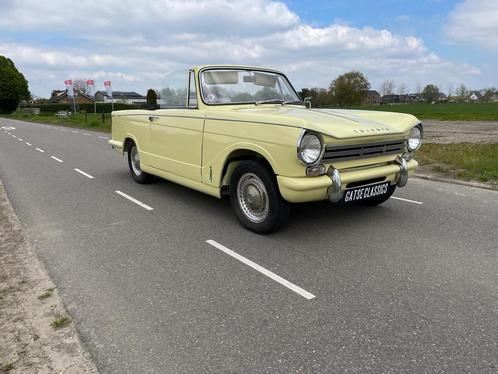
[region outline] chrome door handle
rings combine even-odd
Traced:
[[[157,119],[159,119],[159,117],[157,116],[149,116],[149,121],[151,121],[151,122]]]

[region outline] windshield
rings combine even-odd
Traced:
[[[202,89],[203,101],[208,104],[223,104],[254,103],[301,103],[301,101],[288,81],[283,75],[276,73],[264,71],[241,70],[233,69],[202,70],[200,82]]]

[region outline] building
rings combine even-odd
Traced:
[[[475,102],[475,101],[479,101],[481,100],[483,95],[482,95],[480,91],[471,91],[468,96],[468,100]]]
[[[399,95],[393,94],[389,94],[387,95],[383,95],[381,99],[381,103],[384,104],[388,104],[399,103]]]
[[[53,90],[51,98],[50,97],[50,102],[55,103],[59,103],[72,104],[74,99],[68,97],[67,90]],[[76,104],[90,104],[94,102],[94,99],[87,95],[83,93],[78,91],[74,91],[75,96],[74,100]]]
[[[126,91],[112,91],[112,98],[114,102],[124,103],[129,104],[139,104],[146,103],[146,97],[137,93],[133,91],[128,92]],[[107,95],[106,91],[97,91],[95,94],[95,100],[98,102],[111,102],[111,100]]]
[[[366,105],[379,105],[381,101],[381,97],[379,93],[375,90],[368,90],[363,100],[363,104]]]

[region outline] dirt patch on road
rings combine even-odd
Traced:
[[[422,121],[424,128],[424,140],[428,143],[440,143],[444,144],[465,143],[498,143],[498,122],[478,121],[447,121],[425,120]]]
[[[37,258],[22,231],[21,226],[6,196],[3,186],[0,180],[0,373],[98,373],[88,354],[82,347],[76,331],[66,311],[54,285],[49,278],[44,268]]]

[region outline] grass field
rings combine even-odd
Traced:
[[[474,144],[464,143],[462,144],[424,144],[416,155],[416,158],[419,162],[421,166],[430,168],[431,170],[449,177],[465,180],[474,180],[496,184],[498,183],[498,144]]]
[[[450,120],[470,120],[493,121],[498,121],[498,103],[449,103],[445,104],[402,104],[361,106],[356,109],[398,112],[412,114],[421,119]]]
[[[104,122],[102,122],[102,113],[93,114],[95,113],[89,113],[86,115],[81,113],[77,113],[66,119],[60,119],[56,117],[54,113],[42,113],[35,115],[19,112],[15,112],[8,115],[0,115],[6,118],[23,120],[32,122],[45,123],[57,125],[62,125],[77,128],[87,128],[105,132],[110,132],[111,128],[111,118],[110,113],[105,113]]]

